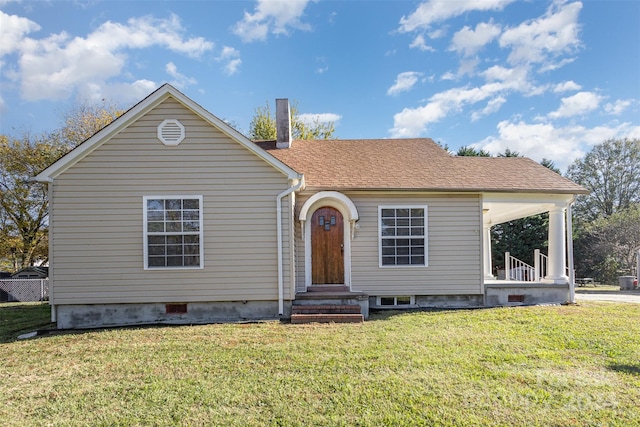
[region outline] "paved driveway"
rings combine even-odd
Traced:
[[[640,290],[628,291],[586,291],[576,290],[576,301],[598,301],[621,302],[636,303],[640,304]]]

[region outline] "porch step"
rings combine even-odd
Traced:
[[[315,314],[291,314],[291,323],[294,324],[323,323],[362,323],[365,317],[361,314],[347,314],[343,313],[337,314],[317,313]]]
[[[309,304],[305,305],[292,305],[291,324],[320,323],[360,323],[364,321],[364,317],[361,313],[361,307],[356,304]]]
[[[330,292],[328,293],[341,292],[349,292],[349,288],[345,285],[312,285],[307,288],[307,292],[321,292],[325,293]]]

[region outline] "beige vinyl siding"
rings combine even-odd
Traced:
[[[173,100],[167,100],[60,175],[53,183],[53,232],[55,304],[82,304],[128,302],[174,302],[252,300],[276,300],[277,294],[276,195],[288,188],[288,177]],[[188,196],[203,195],[204,269],[144,270],[143,247],[143,196]],[[177,118],[186,128],[186,139],[177,146],[165,146],[157,138],[157,125],[167,118]],[[290,247],[288,230],[291,216],[289,204],[283,202],[285,265],[285,295],[289,294]]]
[[[365,292],[371,295],[445,295],[482,294],[481,280],[482,269],[481,246],[481,201],[479,195],[459,195],[415,194],[407,195],[387,193],[350,193],[345,193],[357,207],[360,219],[359,226],[351,243],[351,262],[352,290]],[[379,267],[378,206],[399,206],[401,205],[426,205],[428,209],[428,232],[427,236],[428,252],[428,266]],[[297,259],[297,289],[304,289],[304,245],[298,241],[296,249]],[[298,202],[300,207],[309,194]]]

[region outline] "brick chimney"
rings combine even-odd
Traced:
[[[290,112],[289,101],[286,99],[276,99],[276,134],[277,132],[276,147],[279,149],[286,148],[290,148],[292,139],[291,135]]]

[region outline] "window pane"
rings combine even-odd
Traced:
[[[148,222],[148,226],[147,231],[150,232],[164,232],[164,223],[162,222]]]
[[[395,255],[395,247],[383,247],[382,250],[382,254],[385,255]]]
[[[397,230],[397,235],[400,236],[409,236],[409,228],[407,227],[399,227],[395,230]]]
[[[199,253],[199,245],[185,245],[183,248],[184,254],[187,255],[198,255]]]
[[[165,265],[165,257],[149,257],[148,262],[148,266],[151,267],[164,267]]]
[[[150,221],[164,221],[164,215],[163,211],[148,211],[147,214],[147,220]]]
[[[422,246],[412,246],[411,249],[411,254],[414,255],[424,255],[424,247]]]
[[[167,244],[172,245],[182,244],[183,242],[183,236],[178,235],[175,235],[171,236],[167,236]]]
[[[195,221],[191,221],[187,222],[184,222],[183,225],[183,231],[185,232],[194,231],[198,231],[199,229],[199,222]]]
[[[411,297],[407,296],[399,296],[401,297],[396,297],[396,304],[399,305],[410,305],[411,303]]]
[[[199,209],[199,200],[197,199],[185,199],[183,202],[183,208],[186,209],[195,209],[195,210]]]
[[[425,260],[424,256],[412,256],[411,259],[411,264],[414,265],[423,265],[425,264]]]
[[[382,258],[382,265],[394,265],[396,264],[395,259],[395,257],[391,256],[392,257],[384,256]]]
[[[167,248],[167,255],[182,255],[182,246],[178,245],[168,245]]]
[[[413,227],[411,230],[411,234],[414,236],[423,236],[424,234],[424,228],[422,227]]]
[[[387,218],[391,217],[391,218],[395,217],[395,209],[382,209],[381,212],[381,214],[383,218]]]
[[[382,246],[385,247],[391,246],[395,246],[395,240],[393,239],[382,239]]]
[[[182,230],[182,223],[180,222],[167,222],[166,225],[166,231],[169,232],[181,232]]]
[[[396,241],[396,245],[399,246],[409,246],[409,240],[407,239],[397,239]]]
[[[396,212],[396,216],[399,218],[408,218],[409,216],[409,209],[404,208],[402,209],[397,209]]]
[[[170,210],[181,210],[182,208],[182,200],[178,199],[172,199],[168,200],[165,200],[165,209]]]
[[[149,211],[153,211],[164,210],[164,205],[163,200],[154,199],[152,200],[148,200],[147,203],[147,210]]]
[[[166,220],[169,221],[180,221],[182,218],[182,213],[181,211],[169,210],[171,211],[166,211]]]
[[[420,217],[424,218],[424,209],[418,208],[413,208],[415,209],[411,209],[411,216],[414,217]]]
[[[394,305],[395,301],[395,298],[393,297],[381,297],[380,300],[380,304],[383,305]]]
[[[410,260],[408,256],[401,256],[403,257],[398,256],[397,259],[397,265],[408,265],[410,264]]]
[[[198,256],[185,256],[184,259],[184,266],[199,266],[200,264],[200,257]]]
[[[148,248],[148,254],[151,256],[156,255],[160,255],[164,256],[166,254],[165,251],[165,246],[153,245],[149,245]]]
[[[409,247],[398,247],[397,250],[397,255],[409,255]]]
[[[424,226],[424,218],[422,217],[413,217],[411,220],[411,225],[414,226]]]
[[[165,236],[148,236],[148,243],[151,245],[164,245],[166,241],[166,240]]]
[[[167,259],[167,266],[183,266],[183,257],[181,256],[169,256],[165,259]]]
[[[409,218],[398,218],[397,221],[396,225],[400,227],[408,227],[409,225]]]
[[[183,220],[199,220],[199,211],[184,211],[183,214]]]
[[[185,244],[199,244],[199,236],[197,235],[184,235],[183,238]]]

